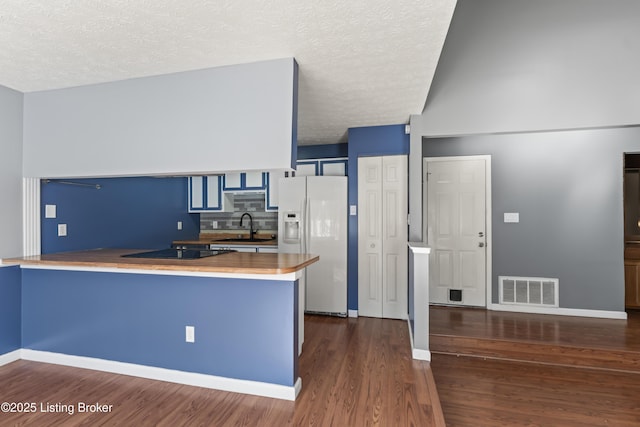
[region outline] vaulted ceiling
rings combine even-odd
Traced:
[[[406,123],[410,115],[422,112],[455,6],[456,0],[325,0],[321,1],[259,0],[190,0],[186,2],[171,0],[3,0],[0,9],[0,84],[24,93],[285,57],[295,57],[300,67],[298,136],[300,145],[345,142],[349,127]]]

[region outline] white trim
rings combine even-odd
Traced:
[[[187,385],[267,397],[294,401],[302,388],[302,380],[298,377],[293,386],[287,386],[246,380],[242,380],[203,374],[114,361],[95,358],[78,356],[27,349],[21,349],[21,358],[25,360],[75,367],[138,377]]]
[[[418,360],[431,361],[431,352],[428,350],[418,349],[414,348],[413,337],[412,329],[411,328],[410,319],[407,319],[408,330],[409,330],[410,343],[412,351],[412,358]]]
[[[413,349],[412,350],[412,358],[417,360],[421,360],[430,362],[431,360],[431,352],[427,350]]]
[[[486,309],[496,311],[516,312],[538,314],[545,314],[569,316],[598,318],[624,320],[627,320],[627,313],[623,311],[615,311],[595,310],[583,309],[561,308],[556,308],[536,306],[520,306],[510,305],[490,304]]]
[[[39,255],[41,252],[41,230],[40,205],[41,201],[40,178],[23,178],[22,182],[23,192],[22,210],[23,226],[23,246],[22,250],[23,256]]]
[[[427,161],[431,162],[442,161],[473,160],[485,160],[485,197],[486,201],[485,205],[486,217],[485,215],[486,229],[486,285],[485,307],[489,307],[492,303],[492,290],[493,286],[492,277],[492,257],[493,247],[492,238],[493,234],[492,229],[492,184],[491,179],[492,175],[491,168],[491,155],[473,155],[469,156],[426,157],[423,158],[423,174],[426,169],[425,165]],[[425,215],[424,206],[426,202],[424,197],[427,190],[427,187],[423,180],[423,219]],[[427,234],[426,232],[427,222],[423,220],[423,228],[422,232],[425,243],[427,240]]]
[[[0,355],[0,366],[2,366],[13,362],[21,359],[21,350],[19,349],[14,351]]]
[[[423,242],[408,242],[409,249],[413,252],[415,253],[424,254],[430,254],[431,250],[432,249]]]
[[[104,267],[76,266],[61,265],[41,264],[21,264],[21,268],[26,269],[40,269],[49,270],[72,271],[100,272],[111,273],[145,274],[158,275],[180,276],[201,277],[224,278],[262,280],[271,280],[294,281],[302,276],[303,269],[291,273],[277,274],[248,274],[234,273],[212,272],[189,271],[173,270],[166,270],[126,268]]]
[[[353,318],[357,318],[358,316],[358,310],[350,310],[352,309],[348,310],[348,317]]]

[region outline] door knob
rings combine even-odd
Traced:
[[[370,246],[370,248],[375,248],[375,244],[373,243],[371,243]]]
[[[484,242],[480,242],[479,245],[479,247],[484,247],[485,245],[485,243]]]

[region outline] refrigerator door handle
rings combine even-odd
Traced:
[[[305,253],[306,241],[306,234],[305,230],[306,226],[306,198],[301,201],[300,214],[301,218],[300,231],[301,235],[299,241],[300,248],[299,253]]]
[[[309,253],[310,249],[310,238],[311,240],[310,231],[310,201],[307,197],[307,199],[305,199],[305,208],[306,216],[304,233],[305,235],[305,253]]]

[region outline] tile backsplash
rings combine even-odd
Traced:
[[[265,197],[264,193],[251,192],[249,193],[235,193],[234,200],[233,212],[204,212],[200,214],[200,231],[205,232],[225,230],[248,230],[248,217],[245,220],[240,228],[240,218],[244,212],[250,213],[253,218],[253,227],[261,233],[268,232],[276,233],[278,226],[278,212],[265,212]],[[217,221],[217,228],[213,229],[212,221]]]

